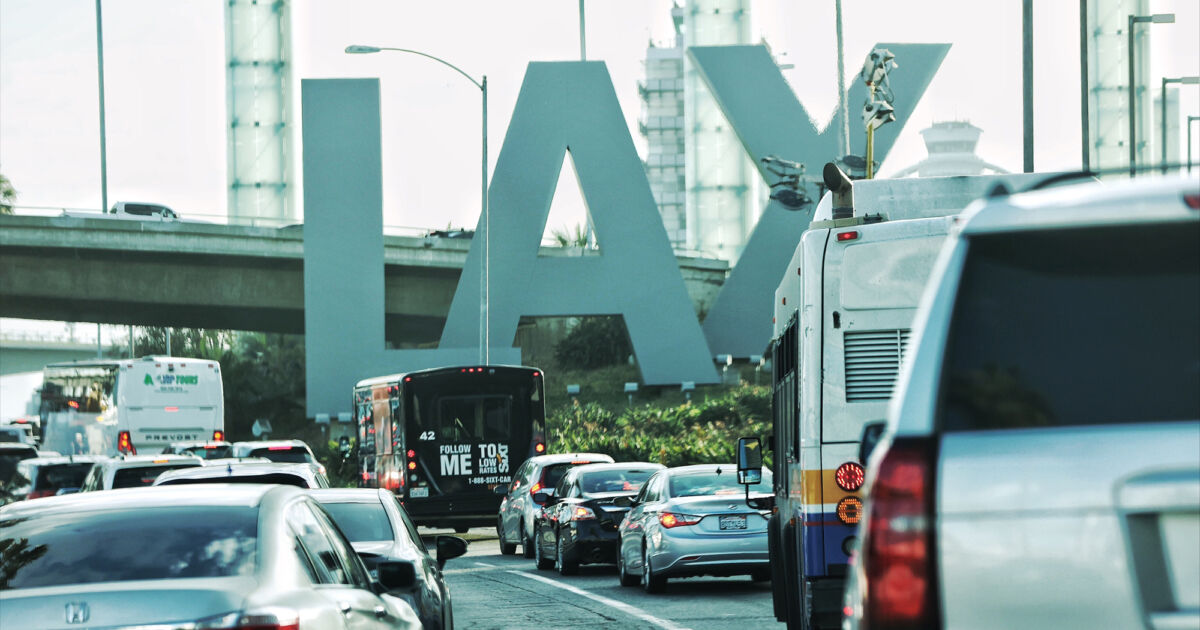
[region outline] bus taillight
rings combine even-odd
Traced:
[[[535,443],[534,449],[535,453],[539,454],[539,455],[544,453],[546,449],[546,445],[541,442]]]
[[[119,431],[117,449],[119,453],[125,453],[133,455],[137,455],[136,447],[132,444],[130,431]]]

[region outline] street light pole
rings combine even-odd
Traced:
[[[1161,101],[1160,121],[1161,131],[1161,158],[1160,162],[1162,173],[1166,174],[1168,169],[1167,160],[1167,142],[1168,138],[1167,111],[1167,88],[1168,84],[1175,83],[1182,85],[1191,85],[1200,84],[1200,76],[1193,76],[1191,77],[1185,77],[1173,78],[1163,77],[1162,80],[1160,101]]]
[[[487,76],[482,74],[481,81],[477,81],[458,67],[440,58],[417,50],[389,47],[382,47],[359,45],[351,45],[346,47],[344,52],[348,54],[370,54],[385,51],[408,53],[424,57],[442,64],[454,70],[481,90],[482,104],[482,118],[481,201],[483,220],[481,287],[480,360],[485,366],[490,362],[490,315],[489,311],[490,283],[489,271],[490,263],[490,216],[488,198],[487,122]]]
[[[106,134],[105,105],[105,89],[103,51],[102,18],[101,0],[95,0],[96,27],[99,99],[99,130],[102,204],[101,212],[108,211],[107,196]]]
[[[1136,128],[1136,103],[1135,66],[1134,25],[1140,23],[1174,23],[1175,18],[1174,14],[1156,14],[1145,16],[1137,16],[1130,14],[1128,18],[1127,27],[1127,39],[1129,122],[1129,169],[1130,177],[1136,176],[1136,159],[1137,151]]]

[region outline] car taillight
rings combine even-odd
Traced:
[[[118,436],[117,449],[119,453],[125,453],[135,455],[137,454],[136,448],[132,444],[130,431],[120,431]]]
[[[575,521],[588,520],[593,520],[597,518],[595,512],[590,508],[582,506],[576,506],[571,512],[571,520]]]
[[[300,630],[299,615],[296,611],[275,607],[239,613],[232,613],[198,620],[189,627],[199,630]]]
[[[659,519],[661,525],[668,529],[681,526],[690,526],[699,523],[703,516],[696,515],[664,512],[660,514]]]
[[[918,438],[896,438],[887,449],[872,476],[873,480],[869,492],[862,560],[867,582],[864,618],[871,628],[903,629],[940,627],[940,613],[938,604],[933,512],[935,447],[933,440]]]

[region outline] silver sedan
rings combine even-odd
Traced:
[[[745,499],[746,487],[737,483],[735,465],[695,465],[662,470],[650,479],[636,498],[629,500],[632,508],[619,527],[618,575],[622,586],[634,586],[640,582],[647,593],[661,592],[669,577],[750,575],[756,582],[770,579],[767,539],[767,513],[749,507]],[[764,468],[761,483],[750,487],[751,497],[768,496],[772,486],[772,474]]]
[[[381,563],[379,583],[370,579],[364,565],[324,510],[301,490],[286,486],[211,484],[183,488],[157,487],[46,498],[0,508],[0,628],[7,630],[59,627],[250,628],[409,629],[422,627],[414,611],[404,601],[384,594],[394,573]]]

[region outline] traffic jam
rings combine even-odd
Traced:
[[[158,356],[46,365],[40,415],[0,430],[0,628],[381,628],[556,627],[580,624],[668,628],[770,627],[817,628],[1196,627],[1200,619],[1200,197],[1195,179],[1059,186],[1019,193],[995,189],[958,216],[902,215],[869,222],[830,219],[835,203],[846,209],[875,197],[974,197],[976,189],[930,190],[937,182],[860,182],[850,198],[834,172],[827,196],[792,262],[815,266],[780,283],[772,358],[772,431],[731,443],[732,460],[672,467],[592,452],[558,453],[547,435],[545,375],[539,368],[490,365],[450,366],[361,379],[353,389],[355,432],[333,454],[352,461],[357,487],[331,487],[328,465],[301,439],[226,441],[220,364],[204,359]],[[925,285],[863,300],[854,283],[874,263],[867,254],[901,261]],[[1120,344],[1094,344],[1101,335],[1122,337]],[[1140,321],[1146,310],[1158,314],[1155,326]]]

